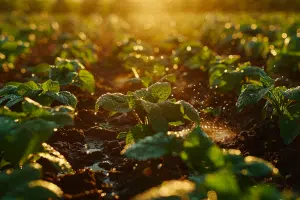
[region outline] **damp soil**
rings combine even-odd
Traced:
[[[124,141],[115,139],[120,132],[128,130],[137,123],[135,118],[130,114],[123,114],[109,118],[108,113],[101,111],[95,114],[94,105],[97,98],[107,92],[125,92],[142,87],[131,83],[119,81],[132,76],[130,72],[124,71],[121,67],[113,69],[102,67],[106,63],[99,63],[89,68],[95,76],[97,82],[95,95],[85,93],[74,87],[63,88],[76,95],[79,101],[74,126],[59,129],[48,142],[52,146],[63,155],[70,163],[74,170],[74,174],[60,174],[48,164],[44,162],[44,179],[57,184],[64,192],[64,199],[129,199],[139,193],[168,180],[186,178],[189,173],[187,168],[178,157],[167,157],[159,159],[146,161],[137,161],[123,157],[121,153],[125,145]],[[197,70],[193,71],[180,67],[174,72],[177,76],[177,81],[173,85],[173,98],[186,100],[194,105],[200,112],[203,129],[223,148],[232,148],[241,150],[243,155],[253,155],[267,160],[274,164],[281,172],[281,176],[265,180],[266,182],[274,184],[279,188],[300,189],[299,179],[300,175],[300,161],[298,157],[300,150],[300,138],[297,138],[291,145],[285,145],[280,137],[279,131],[276,119],[262,121],[260,115],[263,104],[259,104],[245,109],[242,113],[238,113],[235,107],[237,97],[235,93],[222,93],[209,88],[207,74]],[[30,74],[22,74],[18,66],[15,70],[1,75],[0,86],[9,81],[24,81]],[[201,112],[205,107],[219,107],[221,111],[220,115],[214,116]]]

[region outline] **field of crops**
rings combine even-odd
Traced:
[[[38,13],[27,14],[14,11],[0,14],[0,200],[24,199],[28,200],[43,199],[120,199],[149,200],[154,199],[181,200],[297,200],[300,192],[300,15],[291,13],[219,13],[215,12],[201,13],[189,12],[167,13],[161,12],[153,13],[131,12],[125,15],[113,13],[84,15],[77,13],[60,14]]]

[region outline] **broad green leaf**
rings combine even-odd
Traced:
[[[182,105],[185,117],[187,119],[194,122],[198,125],[200,124],[200,117],[198,111],[190,104],[184,101],[180,101],[178,102],[182,104],[180,105]]]
[[[196,188],[194,183],[190,181],[186,180],[181,181],[177,180],[171,180],[173,181],[169,181],[163,182],[161,186],[154,187],[145,192],[138,195],[133,198],[133,200],[144,200],[163,199],[174,200],[185,199],[189,199],[189,194],[193,192]]]
[[[167,132],[168,130],[168,122],[166,118],[164,117],[162,109],[157,104],[149,102],[142,100],[140,100],[141,103],[143,107],[147,113],[147,118],[148,116],[149,123],[152,127],[155,132]]]
[[[273,86],[275,82],[271,77],[267,76],[262,76],[261,78],[260,76],[260,80],[264,87],[272,87]]]
[[[39,180],[41,177],[41,166],[36,163],[32,164],[26,165],[21,169],[14,170],[10,169],[5,172],[0,173],[0,182],[1,186],[0,191],[2,198],[0,199],[35,199],[39,200],[48,199],[54,199],[61,198],[63,194],[62,190],[57,186],[52,183],[43,180]]]
[[[2,107],[1,109],[0,107],[0,115],[6,116],[11,118],[13,119],[17,119],[21,118],[26,117],[26,113],[20,112],[21,113],[17,112],[14,112],[10,110],[10,109],[6,107]]]
[[[49,80],[45,82],[42,84],[42,88],[44,93],[49,92],[55,92],[55,93],[60,91],[60,87],[59,82],[55,81],[52,81],[50,78]]]
[[[73,125],[73,120],[74,110],[72,107],[66,106],[58,106],[53,108],[45,107],[42,106],[36,102],[30,99],[26,98],[24,102],[22,107],[24,112],[28,114],[28,118],[33,119],[43,119],[47,121],[51,121],[56,123],[57,126],[61,126]]]
[[[286,98],[290,100],[299,101],[300,101],[300,86],[297,86],[299,87],[289,89],[285,91],[283,92],[285,93],[283,93]]]
[[[183,121],[183,114],[181,110],[181,104],[176,103],[169,101],[166,101],[158,103],[158,105],[160,108],[164,117],[169,121],[167,122],[174,122]]]
[[[148,89],[153,97],[155,98],[157,102],[161,102],[167,100],[171,94],[171,87],[170,83],[166,82],[157,82],[149,87]]]
[[[236,165],[233,167],[236,168],[242,174],[246,176],[256,177],[260,177],[269,176],[273,174],[277,174],[278,172],[278,170],[270,163],[259,158],[251,156],[248,156],[244,158],[244,162]]]
[[[89,71],[85,70],[80,70],[80,71],[77,78],[79,83],[80,88],[87,91],[91,93],[94,93],[95,91],[95,81],[94,77]]]
[[[235,175],[227,171],[219,171],[219,172],[211,174],[206,175],[205,180],[205,185],[210,191],[212,190],[216,192],[219,199],[237,199],[238,196],[239,198],[240,190],[239,185]]]
[[[267,75],[265,71],[261,68],[259,67],[247,66],[241,69],[241,74],[242,72],[243,76],[247,76],[254,77],[254,76],[265,77]]]
[[[13,191],[19,186],[34,180],[37,180],[41,178],[41,165],[36,163],[32,163],[32,164],[25,165],[22,169],[16,169],[14,170],[10,169],[4,172],[0,172],[0,185],[1,185],[0,189],[0,193],[3,194]]]
[[[0,142],[3,152],[3,158],[8,161],[15,165],[22,165],[28,160],[28,155],[35,153],[39,151],[41,147],[41,143],[45,142],[49,138],[53,131],[57,126],[54,122],[51,122],[40,119],[36,119],[38,120],[33,120],[27,121],[21,124],[7,134],[6,133],[5,139]],[[14,146],[14,148],[10,147]]]
[[[255,186],[249,189],[249,193],[244,196],[243,200],[278,200],[283,199],[282,195],[281,194],[276,188],[266,185],[257,185],[259,186]]]
[[[29,199],[44,200],[45,198],[50,199],[57,199],[62,197],[63,195],[63,191],[56,185],[50,182],[49,182],[42,180],[35,180],[28,183],[23,184],[18,187],[13,191],[6,194],[3,198],[6,199],[13,199],[17,198],[18,199],[20,198]]]
[[[151,77],[149,76],[144,76],[146,77],[142,77],[141,80],[142,84],[146,87],[150,87],[149,86],[153,81]]]
[[[17,124],[12,118],[6,116],[0,116],[0,139],[6,134],[10,132]],[[0,148],[1,150],[1,146]],[[1,115],[1,112],[0,114]]]
[[[1,98],[0,100],[0,104],[1,104],[6,101],[7,101],[6,105],[5,106],[9,108],[18,103],[22,101],[23,99],[24,98],[18,95],[10,94],[8,95],[7,95]]]
[[[202,131],[200,127],[196,127],[187,137],[183,145],[183,151],[181,152],[181,156],[182,160],[186,162],[190,168],[200,173],[204,171],[210,170],[215,167],[215,166],[214,162],[215,158],[211,159],[210,157],[211,155],[210,148],[214,147],[214,144],[208,136]]]
[[[9,85],[7,86],[6,86],[0,89],[0,97],[7,94],[12,94],[16,92],[17,87],[15,86]]]
[[[119,93],[107,93],[98,98],[96,102],[95,109],[97,111],[98,111],[100,107],[108,111],[114,112],[125,113],[129,112],[132,110],[128,103],[127,96],[123,94]]]
[[[18,86],[17,91],[17,93],[21,96],[26,96],[30,97],[36,95],[41,89],[34,81],[30,81],[25,83],[24,83]]]
[[[125,156],[139,160],[143,160],[159,158],[172,153],[176,148],[176,141],[174,136],[170,136],[164,133],[158,133],[154,135],[146,137],[146,138],[140,140],[136,143],[128,147],[122,152]]]
[[[85,67],[77,60],[72,60],[60,58],[58,58],[60,57],[56,58],[55,64],[57,67],[58,68],[66,68],[70,70],[71,71],[77,71],[85,69]]]
[[[288,118],[284,117],[280,117],[279,123],[280,129],[280,134],[283,139],[285,144],[290,144],[295,138],[296,137],[300,134],[300,122],[297,120],[292,120]]]
[[[51,162],[51,163],[57,170],[61,172],[70,173],[73,171],[71,166],[69,162],[67,161],[63,155],[62,155],[52,147],[48,144],[44,143],[42,145],[43,149],[40,153],[35,154],[31,160],[35,162],[39,160],[41,158],[43,158]]]
[[[141,139],[145,138],[145,137],[150,135],[152,132],[151,133],[151,128],[147,125],[139,124],[131,128],[129,132],[127,133],[126,138],[126,145],[128,145],[136,142]]]
[[[237,101],[236,105],[239,111],[241,111],[247,106],[251,104],[255,104],[265,97],[265,96],[268,92],[271,89],[269,88],[265,88],[261,86],[258,85],[248,84],[241,93]]]
[[[66,105],[73,106],[71,107],[76,108],[77,102],[78,102],[76,97],[71,93],[67,91],[63,91],[55,93],[53,92],[48,92],[44,95],[46,95],[54,99],[55,100],[60,102]]]

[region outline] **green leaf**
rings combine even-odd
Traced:
[[[214,144],[208,136],[202,131],[200,127],[196,127],[187,137],[183,145],[183,151],[181,152],[181,156],[182,160],[186,162],[190,168],[198,172],[208,171],[215,167],[215,166],[214,162],[215,158],[211,159],[211,152],[210,148],[214,147],[215,145]]]
[[[181,104],[176,103],[169,101],[166,101],[158,103],[158,105],[160,108],[164,117],[169,121],[167,122],[174,122],[183,121],[183,114],[181,110]]]
[[[184,101],[179,101],[179,104],[180,102],[182,106],[184,111],[185,118],[196,123],[198,126],[200,123],[200,117],[198,111],[190,104]]]
[[[0,173],[0,185],[1,185],[0,189],[0,193],[3,194],[8,193],[6,192],[14,191],[16,187],[29,182],[33,180],[37,180],[40,179],[41,175],[41,165],[40,165],[36,163],[31,163],[33,164],[25,165],[22,169],[18,169],[12,170],[10,169],[5,172]],[[8,172],[10,173],[5,173]]]
[[[0,89],[0,97],[4,95],[11,94],[15,93],[17,88],[16,86],[9,85],[7,86],[6,86]]]
[[[29,82],[24,83],[18,86],[17,91],[17,93],[21,96],[26,97],[24,96],[30,97],[36,95],[40,91],[40,87],[33,81],[29,81]]]
[[[129,112],[132,110],[127,100],[127,96],[120,93],[107,93],[98,98],[96,102],[95,108],[96,112],[98,111],[100,107],[108,111],[114,112],[125,113]]]
[[[144,200],[163,199],[173,200],[184,199],[189,199],[189,194],[193,192],[195,189],[195,185],[193,182],[186,180],[182,181],[176,180],[171,180],[173,181],[169,181],[163,182],[163,184],[159,186],[151,188],[151,189],[134,197],[133,200]]]
[[[0,141],[2,137],[6,134],[10,132],[17,124],[12,118],[6,116],[0,116]],[[1,146],[0,148],[1,150]],[[0,114],[1,115],[1,112]]]
[[[15,165],[23,165],[27,160],[29,155],[35,153],[39,151],[41,147],[41,143],[45,142],[50,136],[53,132],[54,128],[57,127],[56,123],[47,121],[40,119],[36,119],[38,120],[33,120],[27,121],[21,124],[7,134],[6,133],[5,139],[0,141],[1,146],[3,151],[3,158],[8,161]],[[10,148],[13,146],[15,148]]]
[[[21,118],[26,117],[26,113],[20,112],[22,113],[16,112],[14,112],[10,110],[10,109],[6,107],[2,107],[1,109],[0,107],[0,115],[6,116],[11,118],[13,119],[17,119]]]
[[[148,116],[149,123],[152,127],[155,132],[167,132],[168,130],[168,122],[164,116],[161,108],[157,104],[145,101],[144,100],[140,100],[141,103],[143,107],[147,113],[147,118]]]
[[[73,120],[74,110],[72,107],[66,106],[58,106],[53,108],[45,107],[42,106],[36,102],[28,98],[26,98],[24,102],[22,107],[24,112],[28,114],[28,118],[33,119],[31,118],[43,119],[47,121],[51,121],[56,123],[57,126],[61,126],[73,125]]]
[[[264,76],[260,77],[260,80],[264,87],[273,87],[275,82],[271,77],[267,76]]]
[[[25,199],[34,199],[41,200],[45,199],[45,197],[48,199],[54,199],[61,198],[63,195],[63,191],[56,185],[50,182],[49,182],[42,180],[34,180],[19,187],[14,191],[5,195],[3,198],[6,199],[13,199],[22,197]]]
[[[239,111],[241,111],[247,106],[251,104],[255,104],[259,102],[260,100],[264,98],[266,94],[270,91],[270,88],[265,88],[261,86],[257,85],[249,84],[250,85],[246,85],[244,89],[241,93],[236,104],[237,107]]]
[[[0,100],[0,104],[1,104],[6,101],[7,101],[6,105],[5,106],[9,108],[18,103],[22,101],[23,99],[23,97],[17,95],[11,94],[9,95],[7,95],[1,98]]]
[[[73,106],[71,107],[76,108],[77,102],[78,102],[76,97],[71,93],[67,91],[62,91],[60,92],[55,93],[53,92],[48,92],[44,95],[46,95],[66,105]]]
[[[283,92],[285,93],[283,93],[286,98],[290,100],[299,101],[300,101],[300,86],[297,86],[299,87],[289,89],[285,91]]]
[[[288,118],[284,117],[280,117],[279,123],[280,129],[280,134],[283,139],[285,144],[290,144],[295,138],[296,137],[300,134],[300,122],[297,120],[292,120]]]
[[[149,86],[153,81],[151,77],[147,76],[143,77],[141,79],[142,84],[146,87],[150,87]]]
[[[238,196],[239,198],[240,189],[238,183],[235,176],[229,172],[227,171],[219,171],[219,172],[211,174],[206,175],[205,180],[205,186],[209,189],[207,190],[212,190],[216,192],[219,199],[237,199]]]
[[[36,163],[32,164],[26,165],[21,169],[15,170],[8,170],[5,172],[0,173],[0,182],[1,186],[0,191],[2,199],[35,199],[39,200],[48,199],[54,199],[61,198],[63,194],[62,190],[57,186],[52,183],[46,181],[40,180],[41,176],[41,166]]]
[[[63,155],[62,155],[52,147],[48,144],[44,143],[41,145],[43,146],[43,150],[40,152],[34,155],[32,161],[36,162],[37,161],[41,158],[43,158],[51,162],[56,169],[61,172],[67,173],[71,173],[73,171],[71,166],[69,162],[67,161]]]
[[[126,145],[128,145],[136,142],[141,139],[145,138],[145,137],[150,135],[152,133],[151,130],[148,125],[139,124],[131,128],[129,132],[127,133],[126,138]]]
[[[125,156],[139,160],[143,160],[159,158],[166,155],[170,154],[175,150],[174,145],[176,145],[175,137],[174,136],[170,136],[164,133],[158,133],[152,136],[149,136],[128,147],[122,152]]]
[[[87,91],[91,93],[94,93],[95,91],[95,81],[94,77],[89,71],[85,70],[80,70],[80,71],[77,78],[79,83],[80,88]]]
[[[276,188],[266,185],[257,185],[259,186],[255,186],[249,189],[249,194],[246,194],[244,198],[242,199],[247,200],[252,200],[256,199],[263,200],[276,200],[283,199],[282,195],[281,194]]]
[[[260,177],[269,176],[273,174],[273,173],[276,174],[278,173],[278,170],[270,163],[259,158],[251,156],[248,156],[244,158],[244,162],[239,165],[235,165],[236,169],[240,171],[240,173],[246,176],[256,177]]]
[[[153,97],[157,100],[155,101],[161,102],[167,100],[171,94],[171,87],[170,83],[166,82],[157,82],[149,87],[148,89]]]
[[[49,80],[45,82],[42,84],[42,88],[44,93],[49,92],[55,92],[55,93],[60,91],[60,87],[59,82],[55,81],[52,81],[50,78]]]

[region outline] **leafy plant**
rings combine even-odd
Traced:
[[[235,90],[239,92],[241,87],[245,83],[250,83],[254,81],[259,80],[259,77],[266,75],[266,74],[262,68],[251,66],[250,63],[238,64],[235,63],[239,60],[239,56],[230,56],[226,58],[221,57],[217,59],[215,63],[211,64],[209,71],[209,80],[210,86],[221,91],[226,92]]]
[[[95,83],[94,76],[89,72],[88,72],[82,64],[76,60],[72,60],[57,58],[55,64],[55,66],[51,66],[50,72],[49,74],[49,78],[60,83],[60,85],[69,85],[69,84],[77,86],[83,90],[85,90],[91,93],[95,92]]]
[[[81,32],[79,36],[81,38],[68,41],[66,41],[60,46],[62,47],[57,48],[56,55],[57,55],[63,59],[77,59],[81,61],[82,63],[87,64],[92,64],[98,61],[97,48],[97,46],[93,44],[90,40],[88,40],[86,35],[85,34]]]
[[[42,199],[49,198],[54,199],[62,197],[63,193],[59,187],[52,183],[42,180],[41,165],[36,163],[42,158],[48,160],[58,170],[62,172],[72,172],[71,166],[66,159],[49,145],[45,143],[55,130],[60,127],[73,124],[74,110],[72,107],[64,106],[54,107],[56,108],[45,107],[26,97],[22,105],[22,112],[13,112],[6,107],[0,108],[0,173],[0,185],[1,183],[0,196],[1,199]],[[4,166],[6,170],[1,170]]]
[[[0,104],[6,102],[5,107],[11,107],[18,103],[23,101],[27,97],[31,98],[46,106],[50,106],[53,102],[55,100],[67,105],[69,105],[75,108],[77,104],[77,99],[74,95],[67,91],[60,91],[60,84],[56,81],[49,80],[41,84],[38,84],[32,81],[24,83],[13,82],[8,84],[0,90]]]
[[[184,138],[182,142],[177,142],[174,147],[174,135],[164,135],[161,133],[147,137],[130,146],[123,152],[126,156],[140,160],[151,159],[169,155],[175,155],[180,156],[193,172],[193,175],[189,177],[189,180],[178,180],[168,181],[137,196],[133,199],[149,200],[147,199],[170,199],[168,198],[203,199],[213,197],[220,199],[254,199],[255,197],[259,199],[263,197],[267,199],[280,199],[284,196],[273,187],[265,185],[257,185],[251,181],[251,177],[260,177],[269,176],[273,174],[278,174],[278,170],[271,164],[261,159],[251,156],[243,157],[240,151],[231,149],[227,150],[223,150],[213,143],[207,135],[202,131],[200,127],[197,127]],[[265,192],[264,189],[270,192]]]
[[[183,124],[185,120],[188,120],[199,124],[200,120],[197,110],[190,104],[184,101],[178,101],[170,100],[169,98],[171,94],[171,87],[170,83],[164,82],[157,82],[149,87],[133,92],[129,92],[125,95],[120,93],[108,93],[101,96],[96,103],[95,110],[98,111],[100,107],[111,112],[111,115],[118,113],[125,113],[132,112],[136,117],[139,122],[140,123],[128,132],[126,142],[130,143],[151,134],[158,132],[167,132],[169,128],[169,125],[177,125]]]
[[[42,174],[41,170],[42,166],[36,163],[26,165],[21,169],[9,169],[1,173],[0,174],[0,182],[1,186],[0,193],[0,199],[36,199],[41,200],[47,198],[56,199],[62,197],[63,191],[59,187],[52,183],[42,180],[41,181]]]
[[[181,44],[177,50],[176,50],[172,56],[172,59],[175,64],[183,65],[189,68],[190,69],[200,69],[203,71],[207,71],[208,68],[211,61],[215,59],[215,55],[207,46],[203,46],[198,42],[192,42],[190,43],[185,43]]]
[[[60,127],[73,124],[73,120],[74,108],[66,106],[61,106],[53,108],[48,107],[44,107],[29,98],[25,98],[25,100],[22,104],[22,108],[23,112],[14,112],[6,108],[0,108],[0,115],[1,120],[0,125],[0,149],[2,157],[5,161],[9,162],[15,166],[18,165],[22,165],[28,161],[29,155],[40,152],[42,147],[41,144],[46,141],[52,134],[54,130]]]
[[[93,74],[86,70],[84,66],[78,61],[76,60],[72,60],[61,58],[58,57],[55,62],[55,65],[53,66],[46,64],[42,64],[36,66],[36,67],[29,69],[33,72],[41,75],[42,76],[46,74],[51,80],[56,81],[58,82],[60,86],[72,85],[76,86],[85,91],[87,91],[91,93],[94,93],[95,89],[95,80]]]
[[[14,37],[5,36],[0,34],[0,65],[3,70],[7,72],[8,71],[14,69],[14,65],[18,57],[19,56],[24,53],[28,52],[31,44],[25,41],[24,42],[20,40],[21,41],[16,41],[13,39]]]
[[[300,127],[299,123],[300,117],[299,113],[300,99],[300,87],[292,88],[288,89],[284,87],[275,87],[275,81],[267,76],[262,76],[259,83],[255,84],[251,84],[245,85],[242,91],[236,104],[239,111],[243,110],[247,106],[251,104],[255,104],[262,99],[266,99],[266,103],[264,109],[266,112],[270,107],[272,110],[272,115],[279,116],[279,122],[280,132],[281,136],[286,144],[288,144],[292,142],[296,136],[300,135]]]

